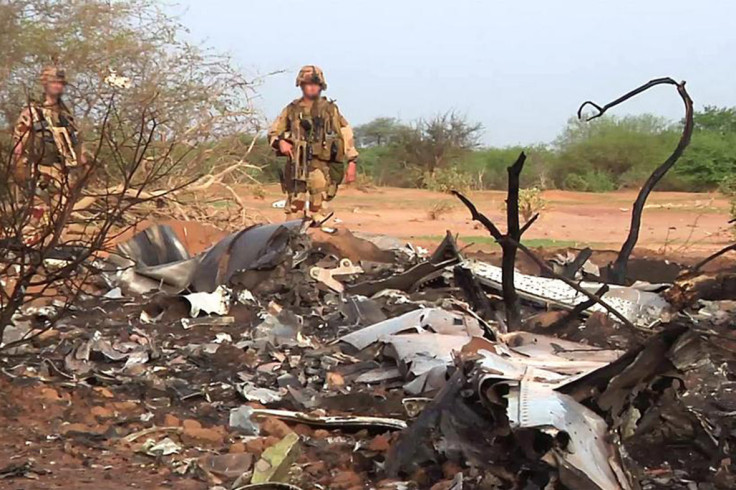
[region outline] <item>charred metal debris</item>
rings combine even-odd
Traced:
[[[431,254],[387,236],[309,230],[303,221],[257,225],[229,235],[194,257],[169,227],[152,225],[97,262],[100,282],[62,321],[44,331],[44,308],[27,308],[4,332],[0,386],[7,395],[0,408],[5,417],[20,424],[21,397],[44,404],[48,424],[23,434],[18,454],[0,466],[0,479],[54,479],[60,468],[49,459],[54,450],[82,454],[86,465],[127,465],[150,469],[151,484],[177,486],[186,479],[198,485],[186,488],[461,489],[716,489],[735,488],[736,384],[734,357],[736,350],[736,273],[715,269],[711,258],[664,281],[615,281],[591,250],[542,255],[523,245],[523,233],[534,223],[518,223],[518,189],[524,154],[509,168],[508,231],[504,234],[464,196],[457,195],[502,247],[502,256],[484,260],[464,255],[450,232]]]

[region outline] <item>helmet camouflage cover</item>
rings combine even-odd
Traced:
[[[66,84],[66,74],[64,69],[60,67],[54,66],[48,66],[43,69],[41,76],[41,81],[42,85],[54,82],[60,82]]]
[[[322,90],[326,90],[327,86],[323,71],[318,67],[314,65],[306,65],[300,69],[296,79],[296,86],[299,87],[304,83],[314,83],[319,84]]]

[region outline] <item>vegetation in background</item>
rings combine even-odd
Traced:
[[[395,119],[382,118],[356,128],[357,141],[361,147],[360,169],[377,184],[405,187],[421,187],[441,191],[452,189],[503,189],[506,184],[506,169],[523,149],[528,155],[526,175],[522,179],[522,187],[550,188],[592,192],[603,192],[626,188],[638,188],[658,165],[670,154],[678,139],[681,129],[680,125],[649,114],[621,117],[607,116],[588,123],[573,117],[552,144],[527,147],[479,147],[478,142],[481,126],[465,120],[453,112],[431,121],[413,125],[404,124]],[[657,187],[661,190],[702,191],[716,190],[736,174],[736,108],[707,107],[695,113],[695,132],[690,146],[672,171]],[[466,136],[457,140],[450,137],[427,138],[427,127],[442,128],[446,134],[458,133]],[[435,160],[437,140],[442,141],[443,157]],[[409,144],[417,148],[412,152],[406,151]]]
[[[86,140],[95,141],[113,94],[120,124],[129,130],[138,126],[143,119],[155,118],[157,125],[152,144],[164,148],[168,142],[179,141],[190,146],[201,145],[201,150],[191,153],[190,165],[181,170],[189,175],[209,172],[218,163],[225,163],[223,156],[239,153],[241,149],[228,146],[233,134],[252,133],[260,127],[258,116],[249,102],[254,86],[227,56],[186,41],[186,29],[155,0],[90,0],[84,1],[8,0],[0,3],[0,104],[0,124],[9,127],[29,100],[40,96],[39,75],[43,66],[56,62],[65,68],[70,83],[66,100],[74,109]],[[113,78],[125,81],[116,85],[109,82]]]

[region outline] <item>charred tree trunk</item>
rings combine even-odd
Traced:
[[[507,216],[507,235],[499,242],[503,251],[502,261],[502,278],[503,294],[509,329],[516,330],[521,326],[521,315],[518,295],[515,288],[514,279],[517,250],[517,244],[521,239],[521,234],[519,216],[519,198],[520,174],[527,156],[522,152],[514,164],[507,169],[508,173]]]
[[[519,203],[520,174],[527,156],[522,152],[512,166],[508,167],[509,180],[507,198],[507,233],[503,234],[487,217],[480,213],[468,199],[457,191],[452,191],[471,211],[474,220],[481,222],[488,230],[491,235],[502,248],[502,283],[503,297],[506,314],[507,323],[509,330],[517,330],[521,324],[521,315],[518,295],[515,288],[514,281],[515,263],[517,251],[522,235],[539,216],[534,216],[524,226],[520,227],[518,203]]]
[[[582,119],[582,112],[585,107],[590,105],[597,109],[598,113],[588,118],[588,121],[600,117],[609,109],[616,106],[637,95],[646,91],[655,86],[665,84],[674,85],[683,101],[685,108],[685,122],[679,142],[672,154],[658,167],[654,171],[646,181],[639,193],[633,207],[630,227],[628,235],[615,261],[607,267],[607,278],[609,282],[620,284],[626,284],[628,261],[638,240],[643,210],[648,196],[656,185],[674,165],[684,152],[690,142],[693,130],[693,103],[685,87],[685,82],[677,82],[671,78],[667,77],[652,80],[645,84],[602,107],[591,101],[583,102],[578,111],[578,117]]]

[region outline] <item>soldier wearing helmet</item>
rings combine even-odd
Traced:
[[[312,218],[316,224],[326,220],[325,201],[333,200],[344,177],[346,163],[356,161],[358,153],[355,147],[352,129],[340,112],[335,102],[322,96],[322,92],[328,88],[321,68],[309,64],[300,70],[296,79],[296,86],[302,89],[302,97],[291,102],[280,114],[271,127],[268,134],[270,143],[280,156],[287,156],[289,160],[282,173],[282,187],[287,194],[286,214],[303,213]],[[303,158],[308,161],[307,170],[302,180],[295,172],[294,162]]]
[[[22,189],[34,189],[34,195],[40,199],[33,206],[33,215],[36,222],[31,224],[31,233],[33,228],[48,226],[51,210],[57,208],[63,198],[70,195],[70,186],[79,174],[79,169],[86,165],[86,159],[73,115],[62,99],[67,85],[65,70],[56,66],[50,66],[43,69],[40,79],[43,90],[41,100],[31,101],[22,111],[14,128],[14,149],[13,154],[14,172],[14,182]],[[29,243],[37,239],[29,236]]]
[[[31,101],[21,113],[14,129],[15,178],[20,184],[29,178],[36,165],[40,174],[47,180],[58,180],[60,175],[65,175],[72,168],[85,163],[78,130],[71,112],[62,99],[67,85],[65,70],[57,66],[49,66],[43,69],[40,79],[43,90],[43,95],[40,101]]]

